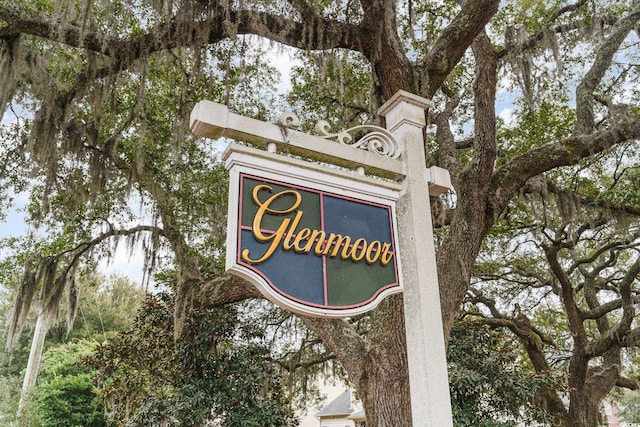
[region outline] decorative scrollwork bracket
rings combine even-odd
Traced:
[[[276,124],[289,128],[294,127],[300,126],[300,121],[298,117],[294,113],[290,112],[283,112],[279,117],[276,122]]]
[[[383,128],[372,125],[361,125],[336,133],[331,133],[329,123],[322,120],[316,124],[315,128],[322,138],[330,140],[333,139],[342,144],[368,150],[379,155],[396,159],[400,157],[402,153],[401,146],[390,132]],[[366,131],[365,135],[356,140],[353,135],[361,134]]]

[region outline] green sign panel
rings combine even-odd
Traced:
[[[261,277],[275,293],[285,300],[314,309],[337,311],[360,309],[366,310],[381,294],[398,291],[399,279],[392,206],[359,199],[303,185],[297,185],[240,172],[239,192],[236,263]]]

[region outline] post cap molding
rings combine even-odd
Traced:
[[[427,99],[403,90],[399,90],[386,102],[378,109],[378,114],[386,118],[386,126],[388,130],[392,131],[402,124],[406,123],[421,127],[426,126],[426,120],[424,112],[432,103],[431,100]]]

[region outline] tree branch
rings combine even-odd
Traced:
[[[461,170],[458,154],[456,151],[457,147],[449,121],[460,100],[460,95],[452,93],[443,110],[435,116],[436,131],[435,138],[438,147],[436,164],[446,169],[450,172],[452,183],[454,188],[459,188],[459,182]]]
[[[594,113],[593,109],[594,97],[594,91],[601,81],[609,67],[614,56],[622,43],[629,33],[634,27],[640,18],[640,10],[636,9],[626,17],[620,21],[618,26],[597,51],[595,60],[592,66],[582,79],[576,90],[576,117],[575,134],[588,133],[592,131],[594,127]]]
[[[618,241],[609,243],[596,249],[590,256],[581,258],[575,257],[573,264],[567,268],[567,271],[570,275],[574,270],[579,268],[584,265],[593,263],[599,259],[605,252],[610,252],[610,256],[609,259],[603,262],[590,273],[581,270],[582,274],[589,277],[596,277],[604,269],[613,266],[617,260],[617,254],[620,250],[638,246],[636,245],[630,245],[630,241],[638,237],[639,236],[635,235],[631,236],[629,240],[621,242]]]
[[[622,298],[617,298],[619,299],[612,300],[600,305],[596,308],[592,310],[582,311],[582,318],[587,319],[594,320],[603,316],[615,310],[622,308],[624,304]],[[631,301],[635,304],[640,303],[640,296],[633,296]]]
[[[209,280],[204,280],[200,282],[194,297],[201,301],[206,301],[207,306],[216,307],[242,301],[247,299],[264,298],[257,288],[244,280],[228,274],[224,274]]]
[[[620,286],[620,290],[622,302],[623,314],[617,325],[608,333],[597,340],[591,345],[587,347],[586,352],[591,357],[601,356],[612,347],[619,344],[626,336],[630,335],[631,329],[631,325],[635,316],[635,311],[633,307],[633,299],[631,295],[631,286],[640,273],[640,258],[638,258],[634,264],[629,268]]]
[[[353,329],[349,323],[341,319],[329,319],[315,318],[298,315],[304,324],[316,333],[341,362],[350,375],[355,375],[351,379],[357,385],[360,379],[356,377],[358,372],[361,375],[365,374],[361,369],[366,358],[366,352],[364,339]]]
[[[151,28],[145,34],[124,38],[114,38],[95,30],[89,31],[73,23],[64,23],[48,15],[35,15],[22,8],[10,6],[6,4],[0,5],[0,19],[8,24],[0,30],[0,39],[22,33],[44,38],[71,46],[90,50],[121,61],[125,58],[141,58],[161,50],[190,46],[197,43],[215,43],[231,36],[228,31],[229,24],[237,27],[236,34],[252,34],[264,36],[274,41],[295,47],[302,47],[308,49],[327,49],[341,47],[346,47],[358,50],[357,41],[358,26],[334,20],[324,19],[315,14],[312,22],[297,21],[282,15],[248,10],[225,10],[222,4],[217,3],[214,7],[207,11],[207,18],[195,20],[193,10],[187,8],[181,10],[167,22],[162,22]],[[306,12],[303,17],[310,17]]]
[[[553,273],[560,283],[561,287],[562,304],[563,304],[572,336],[575,342],[574,351],[580,351],[586,343],[586,332],[584,328],[582,317],[575,300],[574,290],[571,281],[562,267],[558,259],[558,253],[559,247],[555,245],[544,247],[545,255]]]
[[[640,328],[633,328],[621,341],[621,345],[625,347],[633,347],[640,346]]]
[[[473,89],[475,102],[474,107],[474,123],[475,139],[473,160],[459,174],[457,191],[459,195],[456,207],[449,230],[438,250],[437,256],[439,277],[443,278],[440,288],[444,326],[447,331],[452,325],[467,291],[472,269],[484,237],[483,233],[478,233],[471,230],[483,230],[487,228],[485,212],[486,208],[486,191],[490,183],[496,156],[496,124],[495,107],[497,62],[489,37],[482,31],[473,42],[472,48],[476,63],[475,67],[476,77]],[[457,286],[443,286],[448,281]],[[457,242],[466,241],[462,248]],[[474,2],[468,1],[466,5]]]
[[[521,52],[526,51],[538,46],[544,40],[546,35],[550,32],[561,34],[579,29],[584,24],[581,22],[574,22],[572,23],[559,25],[552,27],[545,28],[532,35],[519,45],[513,44],[504,47],[497,52],[497,57],[501,59],[514,52]],[[562,7],[552,14],[547,21],[547,25],[552,24],[563,15],[577,10],[586,3],[586,0],[580,0],[573,4]],[[618,21],[619,17],[612,15],[602,17],[603,22],[613,25]]]
[[[622,215],[628,215],[640,217],[640,209],[633,206],[625,205],[619,205],[600,199],[580,194],[574,191],[561,188],[548,179],[545,183],[547,193],[550,193],[559,196],[568,196],[577,201],[583,206],[595,207],[604,211]]]
[[[634,117],[619,123],[608,129],[588,134],[573,135],[561,141],[549,143],[533,149],[507,162],[494,173],[489,193],[492,214],[496,217],[506,206],[515,192],[519,190],[529,179],[557,167],[574,165],[585,158],[601,152],[615,145],[631,140],[640,138],[640,117]]]
[[[587,3],[587,0],[580,0],[573,4],[566,5],[560,8],[556,11],[549,17],[548,22],[551,23],[555,22],[559,17],[566,13],[572,12],[577,10],[585,4]]]
[[[497,80],[497,60],[490,40],[486,33],[481,32],[473,43],[472,48],[476,64],[476,77],[474,81],[474,150],[475,154],[473,164],[465,169],[465,180],[471,174],[475,183],[473,193],[483,193],[490,181],[491,174],[493,173],[497,150],[496,129],[496,115],[495,111]]]
[[[476,141],[475,142],[475,137],[471,136],[473,137],[466,138],[462,140],[455,141],[455,148],[459,150],[464,149],[471,148],[475,145]]]
[[[460,12],[441,33],[430,50],[424,63],[426,74],[426,83],[420,92],[422,96],[429,98],[433,97],[451,71],[458,63],[467,49],[497,11],[500,0],[469,0],[464,3]]]
[[[4,21],[5,25],[0,30],[0,38],[8,38],[22,33],[49,39],[55,37],[58,42],[76,47],[83,47],[90,50],[101,53],[105,53],[103,45],[104,37],[101,37],[98,33],[85,31],[82,27],[72,23],[62,23],[51,16],[36,15],[31,13],[24,9],[5,2],[0,5],[0,20]]]
[[[67,254],[73,254],[73,259],[63,273],[63,276],[66,276],[72,268],[73,265],[88,251],[108,238],[115,237],[129,236],[143,232],[149,232],[163,234],[163,231],[160,227],[148,225],[141,225],[127,229],[113,229],[101,234],[88,242],[83,242],[73,248],[62,252],[56,255],[59,258]]]
[[[632,378],[621,377],[617,379],[616,384],[617,386],[629,389],[630,390],[638,390],[640,387],[640,377]]]

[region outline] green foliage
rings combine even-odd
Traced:
[[[142,426],[164,424],[180,426],[193,426],[214,420],[228,427],[253,426],[258,427],[295,425],[277,373],[269,362],[269,351],[254,328],[242,328],[237,307],[217,308],[195,307],[187,317],[182,335],[175,341],[173,331],[173,297],[167,293],[147,297],[133,328],[120,336],[116,341],[98,348],[90,363],[99,370],[99,380],[102,385],[101,393],[110,420]]]
[[[524,105],[521,112],[515,118],[514,122],[508,127],[503,127],[499,132],[498,138],[502,141],[501,147],[504,155],[501,160],[505,161],[522,154],[536,147],[549,143],[557,142],[570,135],[571,127],[566,125],[574,121],[574,112],[565,105],[555,102],[543,101],[541,106],[534,111]]]
[[[6,375],[2,374],[0,377],[0,415],[4,421],[12,421],[18,409],[20,395],[19,391],[21,387],[22,383],[21,377],[18,375]],[[3,362],[2,366],[4,369],[5,365]]]
[[[71,338],[91,338],[100,342],[115,336],[118,332],[128,329],[133,323],[138,309],[146,294],[140,285],[123,276],[112,276],[108,278],[98,275],[86,279],[80,290],[79,314],[75,326],[70,335]]]
[[[38,410],[43,421],[43,427],[96,427],[105,426],[104,415],[101,411],[100,403],[90,374],[81,374],[77,375],[67,375],[63,377],[57,377],[46,383],[37,387],[38,399]]]
[[[94,422],[101,424],[101,412],[97,407],[95,388],[92,380],[93,372],[81,363],[82,359],[90,354],[98,341],[102,341],[116,336],[117,332],[130,327],[145,293],[137,284],[123,277],[113,276],[108,279],[101,275],[81,275],[80,285],[80,315],[69,335],[64,321],[50,329],[45,345],[46,350],[37,386],[23,406],[22,414],[19,421],[20,426],[42,426],[46,421],[55,426],[58,420],[80,426],[90,425]],[[0,412],[4,420],[13,420],[17,411],[24,370],[27,364],[33,332],[29,323],[14,348],[10,352],[3,349],[0,353]],[[0,326],[5,334],[6,322],[2,321]]]
[[[534,410],[531,404],[535,394],[545,383],[545,378],[528,372],[520,363],[517,343],[497,330],[466,321],[458,321],[451,330],[451,341],[448,349],[449,377],[455,426],[466,427],[506,427],[515,426],[522,422],[530,422],[542,415]]]
[[[626,392],[622,397],[621,401],[622,411],[621,415],[624,420],[628,423],[640,423],[640,393],[636,390]]]
[[[104,415],[101,408],[93,378],[95,372],[82,363],[83,359],[91,354],[97,343],[89,341],[71,341],[71,342],[50,348],[43,356],[43,364],[39,377],[38,383],[32,393],[32,404],[42,423],[42,427],[99,427],[105,425]]]
[[[142,246],[150,266],[165,262],[163,274],[178,289],[205,286],[223,270],[227,175],[214,153],[219,145],[192,137],[186,117],[196,101],[207,99],[225,103],[236,113],[272,121],[278,96],[275,70],[257,37],[241,35],[247,31],[298,47],[301,66],[294,68],[292,90],[285,98],[307,125],[315,119],[329,119],[335,130],[374,120],[380,94],[401,88],[424,94],[428,89],[431,47],[459,12],[461,1],[370,2],[370,11],[364,2],[313,0],[308,2],[252,1],[236,2],[133,0],[94,1],[2,0],[0,4],[26,11],[22,21],[53,25],[47,35],[31,36],[11,10],[2,17],[1,66],[13,75],[0,87],[0,101],[7,99],[17,121],[0,128],[0,219],[16,193],[30,192],[30,222],[38,231],[4,246],[21,261],[0,264],[0,280],[16,288],[21,267],[32,259],[62,254],[56,275],[65,269],[113,255],[115,239],[85,245],[105,230],[151,222],[163,230],[126,242],[130,251]],[[497,152],[497,168],[518,157],[526,158],[538,147],[559,142],[574,132],[576,87],[602,43],[634,4],[629,0],[574,2],[562,0],[504,0],[487,29],[499,59],[498,90],[513,114],[498,125],[498,147],[492,147],[491,123],[474,123],[473,87],[478,78],[471,48],[446,80],[448,90],[435,93],[428,117],[430,125],[454,93],[461,98],[448,120],[456,140],[474,136],[476,145],[449,154],[464,170],[473,171],[485,154]],[[437,233],[459,233],[450,243],[463,246],[491,228],[479,263],[471,269],[475,255],[440,259],[444,271],[464,271],[465,278],[445,281],[463,296],[467,277],[512,320],[523,313],[557,345],[540,345],[540,351],[556,360],[566,360],[571,335],[545,261],[539,257],[539,234],[553,231],[586,206],[624,205],[632,210],[640,208],[638,153],[633,142],[536,178],[549,179],[560,189],[573,191],[578,203],[557,193],[567,210],[550,213],[543,207],[552,199],[543,183],[529,181],[522,192],[542,192],[546,198],[539,204],[516,200],[494,228],[493,196],[509,198],[521,171],[515,171],[503,184],[479,182],[473,195],[462,191],[455,196],[459,209]],[[136,324],[129,336],[120,338],[102,351],[115,357],[102,362],[105,401],[114,414],[149,420],[185,419],[184,423],[198,423],[207,409],[226,414],[225,423],[234,426],[234,414],[242,414],[243,426],[256,413],[273,425],[281,413],[267,404],[280,399],[252,385],[273,368],[263,364],[269,357],[260,336],[237,326],[238,314],[195,307],[196,326],[187,318],[186,334],[177,342],[172,339],[173,303],[159,299]],[[524,404],[532,386],[516,395],[512,408],[498,396],[511,396],[519,354],[505,350],[510,338],[498,339],[491,330],[453,331],[453,370],[458,422],[468,425],[504,425]],[[638,113],[637,106],[614,105],[639,99],[637,38],[631,35],[594,91],[597,132]],[[81,305],[81,317],[72,337],[90,336],[102,341],[131,321],[132,305],[107,292]],[[15,387],[15,373],[22,368],[28,341],[21,341],[1,369],[9,375],[1,387]],[[82,372],[69,372],[70,385],[55,373],[48,394],[83,388]],[[607,236],[594,232],[593,244],[576,248],[574,256],[586,258]],[[384,345],[374,327],[363,337],[368,349]],[[67,339],[63,326],[52,329],[49,344]],[[265,398],[249,402],[254,411],[239,407],[246,396],[261,396]],[[435,154],[445,142],[431,139],[428,149]],[[378,57],[383,41],[403,48],[387,50]],[[123,410],[127,397],[135,403],[133,415]],[[396,74],[406,73],[407,78],[379,81]],[[294,355],[297,346],[282,346],[283,351]],[[207,20],[220,16],[223,29]],[[351,46],[347,49],[321,50],[325,46]],[[384,22],[371,22],[366,16],[384,17]],[[591,320],[589,338],[598,336]],[[312,12],[335,20],[322,22]],[[479,354],[481,366],[467,356]],[[603,268],[596,276],[607,275],[611,268]],[[154,256],[164,248],[165,260]],[[574,262],[563,254],[563,265]],[[581,311],[589,308],[579,297]],[[503,379],[493,367],[507,372]]]
[[[298,59],[303,63],[294,67],[292,71],[292,90],[287,97],[287,101],[295,112],[306,119],[302,125],[307,125],[307,131],[314,132],[310,127],[320,120],[328,120],[337,129],[370,122],[373,115],[369,108],[371,87],[370,72],[369,67],[361,56],[346,51],[336,50],[332,51],[299,55]]]

